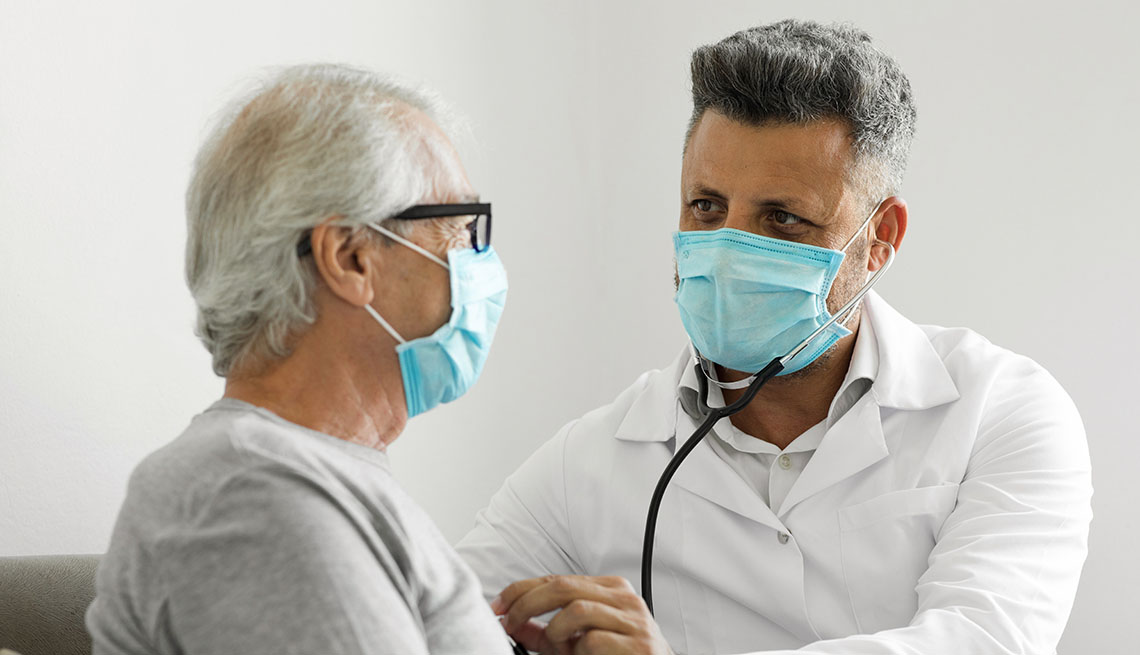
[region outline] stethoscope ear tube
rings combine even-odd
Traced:
[[[650,502],[646,523],[641,564],[641,584],[642,596],[650,613],[653,614],[652,591],[652,565],[655,531],[660,505],[669,483],[683,461],[712,429],[719,420],[739,412],[750,403],[762,386],[785,368],[780,358],[775,358],[757,374],[743,395],[733,403],[724,407],[710,408],[707,417],[693,434],[672,457],[659,479]],[[707,407],[708,380],[698,369],[698,378],[700,386],[701,405]]]

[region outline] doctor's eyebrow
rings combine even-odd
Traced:
[[[720,200],[727,200],[726,196],[720,192],[710,187],[702,185],[696,187],[690,188],[688,196],[703,196],[713,198]]]
[[[751,204],[758,209],[775,209],[785,211],[806,218],[810,210],[804,201],[795,198],[787,197],[774,197],[776,198],[754,199]]]

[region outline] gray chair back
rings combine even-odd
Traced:
[[[95,591],[95,573],[99,560],[99,555],[62,555],[50,556],[0,557],[0,648],[11,649],[23,655],[91,655],[91,641],[84,624],[86,609],[93,599]]]

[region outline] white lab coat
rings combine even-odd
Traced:
[[[659,517],[654,565],[654,605],[663,633],[677,653],[788,652],[830,654],[998,655],[1008,653],[1053,654],[1068,617],[1086,552],[1091,496],[1090,465],[1083,426],[1071,400],[1048,373],[1028,359],[995,346],[969,330],[914,325],[874,294],[868,295],[864,319],[872,322],[879,366],[870,390],[830,428],[777,514],[704,442],[684,462],[665,496]],[[687,347],[670,367],[644,374],[612,403],[566,425],[505,482],[458,549],[482,580],[488,598],[514,580],[549,574],[621,575],[637,585],[646,509],[655,484],[666,462],[697,425],[678,405],[678,379],[692,360]]]

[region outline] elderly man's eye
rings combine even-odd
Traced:
[[[474,221],[474,217],[465,217],[466,219],[454,228],[454,237],[461,246],[470,246],[470,226]]]

